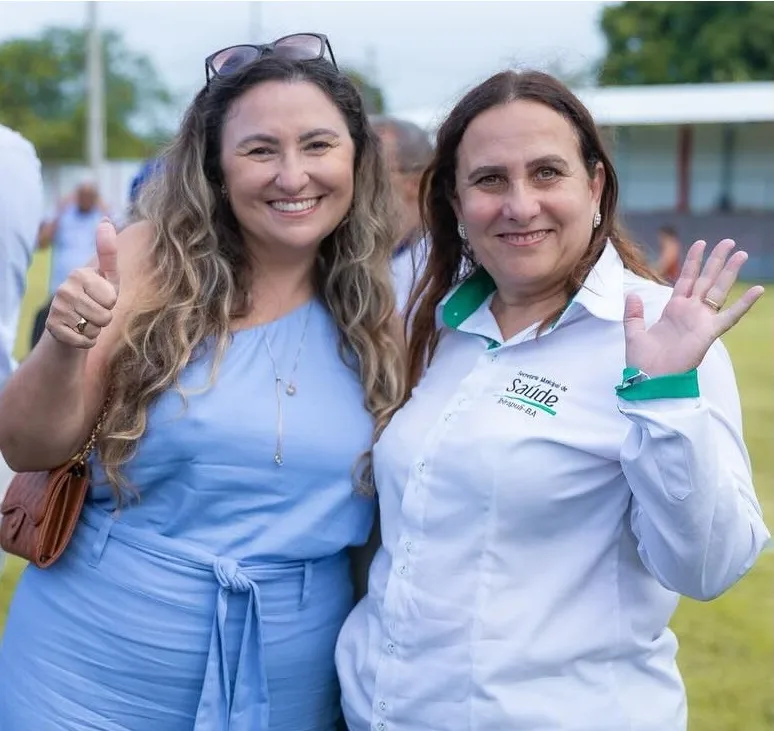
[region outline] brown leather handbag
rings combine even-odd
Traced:
[[[40,568],[47,568],[59,559],[71,539],[80,516],[89,485],[90,472],[87,460],[94,446],[105,416],[104,410],[86,444],[80,452],[63,465],[50,471],[18,473],[11,481],[0,509],[0,549],[27,560]]]

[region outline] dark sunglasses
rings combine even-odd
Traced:
[[[269,55],[291,60],[315,60],[324,58],[327,51],[334,68],[338,69],[327,35],[312,33],[300,33],[282,37],[270,43],[258,45],[242,44],[221,49],[205,59],[206,82],[210,82],[212,78],[226,76],[236,73],[252,62]]]

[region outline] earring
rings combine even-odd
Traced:
[[[463,241],[467,241],[467,229],[463,222],[459,222],[457,227],[458,235]]]
[[[220,187],[220,191],[223,198],[228,198],[228,191],[224,182]]]
[[[593,227],[594,229],[598,228],[601,223],[602,219],[601,215],[599,211],[597,211],[594,216],[593,221]]]

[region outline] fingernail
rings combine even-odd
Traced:
[[[105,216],[101,219],[100,223],[111,223],[111,219],[107,216]]]

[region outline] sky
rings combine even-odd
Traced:
[[[101,2],[98,6],[99,25],[121,32],[129,48],[150,57],[165,84],[178,97],[180,114],[204,81],[204,58],[214,51],[234,43],[270,40],[292,32],[311,31],[328,34],[339,65],[351,65],[369,74],[384,91],[389,113],[422,109],[445,109],[470,87],[506,66],[575,70],[590,65],[604,55],[605,43],[597,24],[604,2],[501,2],[432,0],[375,1],[367,0],[299,2],[187,2]],[[85,25],[87,2],[0,2],[0,42],[14,37],[35,35],[48,25]]]

